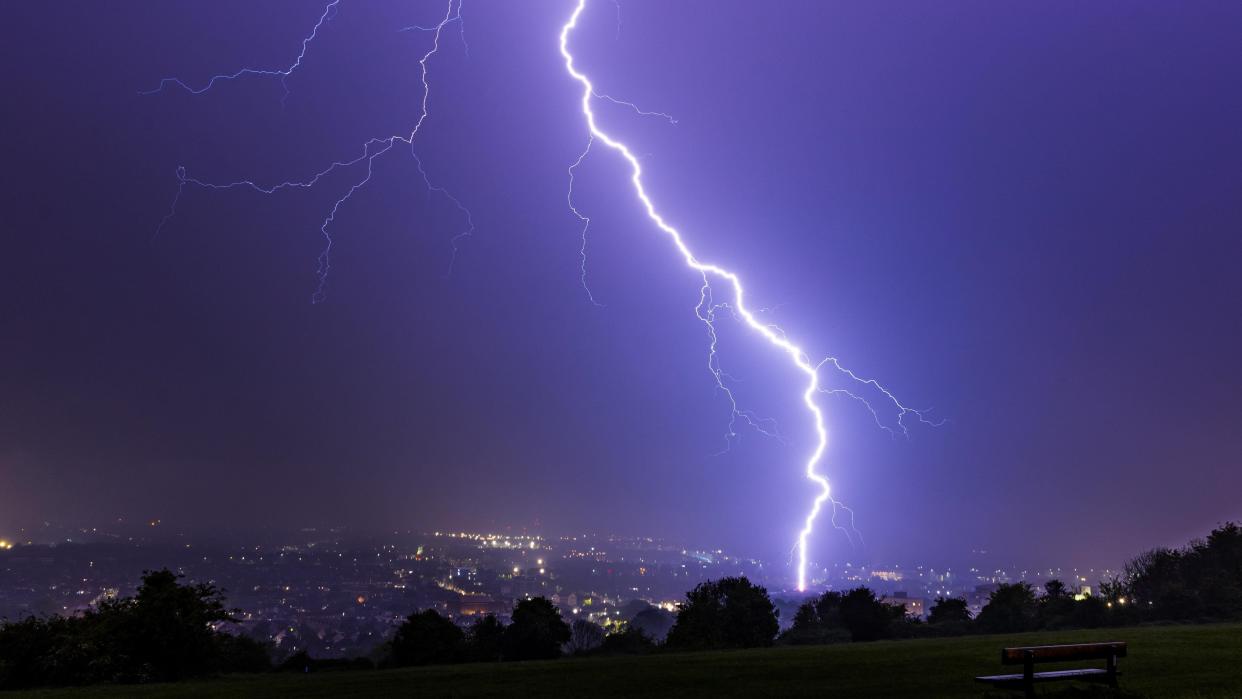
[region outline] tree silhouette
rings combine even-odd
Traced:
[[[1072,625],[1081,628],[1097,628],[1105,625],[1108,621],[1108,610],[1105,600],[1098,596],[1088,596],[1083,599],[1072,603]]]
[[[179,576],[166,569],[145,573],[135,597],[102,602],[97,611],[98,629],[112,648],[113,672],[120,677],[142,681],[170,681],[206,673],[212,669],[215,635],[211,624],[233,620],[225,606],[222,592],[210,584],[180,585]]]
[[[791,627],[782,634],[782,641],[798,645],[820,643],[822,626],[817,614],[814,600],[809,600],[802,603],[795,613]]]
[[[1046,582],[1044,586],[1044,594],[1039,600],[1039,627],[1044,628],[1061,628],[1075,624],[1076,604],[1067,587],[1063,582],[1057,579],[1053,579]]]
[[[739,648],[771,645],[779,628],[777,612],[765,589],[752,583],[746,577],[730,577],[701,583],[687,594],[687,602],[681,605],[674,625],[667,635],[666,645],[671,648]]]
[[[928,624],[965,623],[970,621],[971,615],[965,599],[961,598],[950,598],[938,597],[928,613]]]
[[[905,617],[904,607],[886,604],[880,601],[871,589],[860,587],[846,592],[840,599],[839,611],[842,624],[849,630],[852,641],[871,641],[891,636],[892,623]]]
[[[605,633],[602,627],[585,619],[576,619],[570,625],[571,634],[565,649],[570,653],[579,654],[587,653],[598,648],[603,644]]]
[[[433,610],[412,613],[398,629],[390,643],[390,663],[396,666],[403,666],[454,663],[462,660],[465,648],[465,634],[451,621]]]
[[[1015,632],[1029,630],[1035,626],[1037,607],[1033,589],[1027,582],[1009,584],[1002,583],[990,596],[988,604],[981,610],[977,621],[984,630],[994,633]]]
[[[222,590],[208,584],[182,585],[177,575],[165,569],[145,572],[135,597],[106,601],[78,617],[33,618],[0,626],[0,688],[115,682],[173,681],[220,671],[256,671],[270,668],[266,647],[252,639],[218,632],[213,626],[233,620],[225,607]]]
[[[796,612],[791,626],[782,636],[782,641],[797,645],[841,642],[850,640],[850,635],[843,624],[840,613],[840,607],[842,596],[841,592],[829,591],[818,597],[809,599],[803,602]]]
[[[5,623],[0,629],[0,689],[20,689],[52,684],[61,685],[86,684],[103,679],[90,668],[90,662],[99,650],[87,639],[85,619],[57,617],[38,618],[32,616],[20,621]]]
[[[505,628],[503,624],[491,613],[481,618],[475,620],[466,634],[467,654],[468,659],[472,661],[492,662],[500,660],[502,656],[502,640]]]
[[[505,660],[521,660],[557,658],[561,653],[561,648],[571,637],[570,627],[563,621],[558,611],[548,599],[541,597],[521,600],[515,608],[512,617],[512,623],[505,629],[502,639],[502,652]]]

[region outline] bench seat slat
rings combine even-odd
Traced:
[[[1053,671],[1034,673],[1032,678],[1034,682],[1097,677],[1107,677],[1108,673],[1106,669],[1092,668],[1080,669]],[[1024,674],[1012,674],[975,677],[976,681],[993,684],[1021,684],[1025,683]],[[1122,674],[1118,671],[1117,675]]]

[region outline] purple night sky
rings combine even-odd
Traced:
[[[729,405],[707,370],[708,337],[693,311],[701,282],[642,213],[617,155],[597,148],[577,172],[577,207],[592,219],[585,268],[595,307],[580,283],[579,224],[566,205],[567,171],[588,137],[556,40],[574,2],[469,1],[429,64],[430,114],[414,145],[430,177],[470,208],[475,226],[446,276],[462,214],[443,196],[428,192],[407,147],[376,159],[373,179],[338,211],[325,302],[312,305],[321,221],[362,170],[341,171],[311,189],[265,194],[187,187],[171,220],[153,237],[177,190],[176,167],[208,182],[301,180],[336,160],[356,158],[368,138],[409,132],[420,110],[419,64],[433,36],[401,27],[434,24],[445,12],[441,0],[342,1],[288,80],[249,75],[196,96],[177,89],[141,96],[171,75],[195,85],[244,67],[288,67],[325,2],[45,2],[11,4],[2,29],[5,269],[0,288],[0,533],[49,520],[77,524],[156,517],[189,531],[343,525],[365,530],[455,528],[659,535],[784,562],[815,491],[801,470],[814,436],[800,402],[801,380],[782,356],[729,319],[720,323],[721,359],[741,406],[778,422],[783,442],[744,428],[728,443]],[[676,124],[603,103],[596,113],[641,156],[652,198],[700,256],[739,272],[752,300],[815,357],[831,355],[946,424],[893,439],[857,401],[823,396],[832,438],[824,468],[867,540],[857,549],[821,519],[811,551],[815,561],[959,561],[984,548],[997,560],[1099,566],[1242,517],[1242,90],[1240,3],[751,2],[619,0],[591,0],[571,47],[600,90],[678,119]]]

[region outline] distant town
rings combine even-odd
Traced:
[[[76,614],[105,599],[133,594],[143,570],[167,567],[190,581],[210,583],[225,590],[236,619],[236,631],[272,645],[277,658],[304,651],[323,658],[368,656],[411,612],[431,608],[465,627],[481,615],[492,614],[506,622],[516,600],[540,596],[549,598],[567,620],[586,619],[613,632],[633,623],[658,640],[666,633],[687,590],[706,580],[742,575],[768,587],[779,610],[782,627],[790,623],[804,595],[789,589],[788,568],[718,550],[697,550],[650,538],[595,535],[547,537],[531,534],[472,532],[396,532],[384,537],[360,537],[337,529],[308,529],[282,537],[284,541],[238,545],[199,543],[186,536],[128,536],[91,528],[61,534],[56,539],[0,539],[0,619],[15,620],[31,616]],[[1000,582],[1061,580],[1078,596],[1091,595],[1098,583],[1119,573],[1108,569],[1035,569],[993,570],[936,568],[922,565],[858,565],[840,563],[814,571],[811,590],[843,590],[866,585],[891,604],[901,604],[910,616],[924,618],[937,597],[962,597],[976,615]],[[158,520],[146,524],[157,531]]]

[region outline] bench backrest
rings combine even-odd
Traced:
[[[1096,643],[1002,648],[1001,661],[1004,665],[1023,664],[1029,659],[1035,663],[1106,659],[1126,656],[1127,644],[1123,642]]]

